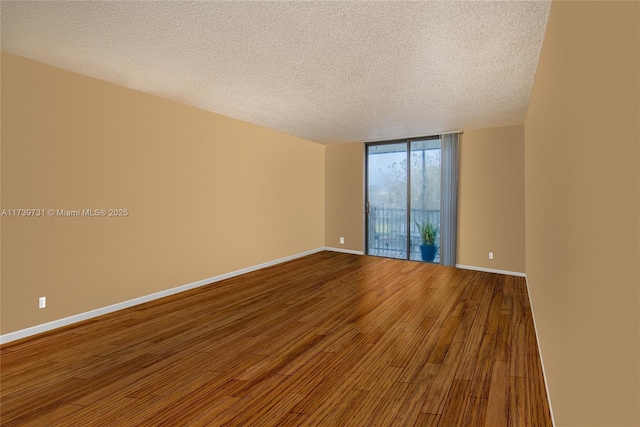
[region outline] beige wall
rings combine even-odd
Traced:
[[[523,273],[525,272],[524,187],[524,125],[513,126],[465,131],[460,138],[458,239],[457,264]],[[488,258],[489,251],[495,255],[493,261]]]
[[[528,281],[555,418],[558,426],[640,426],[639,408],[640,272],[639,146],[640,136],[639,2],[553,2],[525,124],[526,257]]]
[[[364,144],[360,143],[328,144],[325,149],[325,181],[326,195],[325,218],[325,238],[326,246],[335,248],[359,251],[364,251],[364,215],[363,211],[364,201]],[[340,245],[339,240],[341,236],[345,238],[345,243]]]
[[[85,208],[128,208],[128,218],[15,218],[2,217],[2,335],[17,330],[324,246],[324,146],[311,142],[66,71],[2,53],[2,208],[80,209]],[[47,309],[36,308],[39,296],[47,296]]]

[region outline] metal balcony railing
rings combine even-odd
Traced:
[[[419,246],[421,242],[420,235],[415,223],[422,223],[426,220],[440,228],[440,210],[433,210],[411,209],[410,223],[407,225],[407,209],[393,209],[371,205],[368,220],[368,254],[378,256],[404,259],[421,260]],[[409,250],[410,254],[407,258],[407,235],[410,240]],[[439,233],[435,244],[439,247]],[[436,256],[435,262],[439,262],[439,256]],[[409,224],[409,233],[406,231]]]

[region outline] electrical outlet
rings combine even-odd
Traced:
[[[344,244],[344,237],[340,237],[339,242],[340,240],[340,244]]]
[[[489,259],[493,259],[494,257],[494,256],[493,252],[489,252]]]
[[[46,297],[40,297],[39,300],[39,308],[41,309],[46,307]]]

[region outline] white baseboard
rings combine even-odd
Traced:
[[[526,273],[510,271],[494,269],[479,267],[464,265],[460,264],[456,264],[455,267],[458,268],[479,271],[493,273],[522,277],[526,277]]]
[[[362,251],[358,251],[354,250],[344,249],[332,247],[325,247],[324,249],[328,251],[338,252],[351,254],[358,255],[364,255],[364,252]]]
[[[533,303],[531,297],[529,288],[528,279],[525,274],[525,279],[532,316],[538,349],[544,381],[550,413],[552,424],[555,427],[555,421],[549,391],[546,374],[544,366],[544,361],[542,357],[542,351],[540,345],[536,322],[535,319],[535,315],[533,307]]]
[[[254,271],[312,254],[325,250],[325,247],[319,248],[278,259],[209,278],[151,294],[118,303],[64,318],[31,327],[6,334],[0,336],[0,345],[13,341],[45,332],[116,311],[120,310],[182,292]]]

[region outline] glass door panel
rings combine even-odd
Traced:
[[[440,214],[441,152],[441,139],[427,139],[410,141],[410,157],[411,161],[410,178],[410,192],[411,196],[410,203],[410,240],[409,259],[418,261],[439,262],[440,232]]]
[[[367,254],[392,258],[407,259],[407,223],[408,219],[407,210],[407,144],[405,142],[396,144],[367,145]]]

